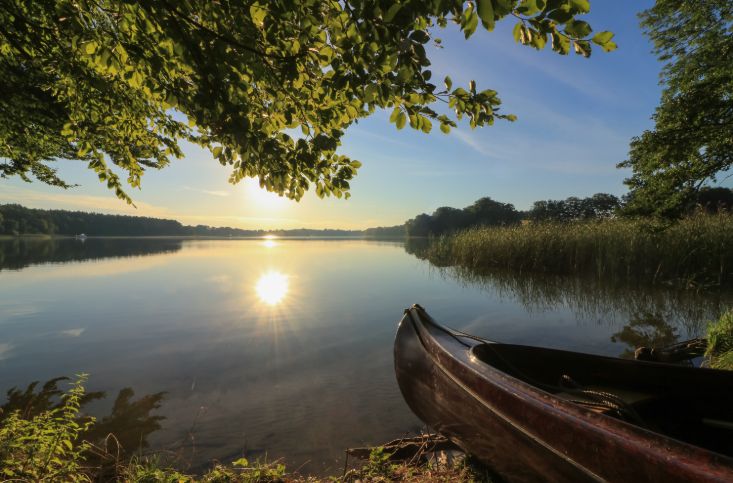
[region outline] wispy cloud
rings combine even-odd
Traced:
[[[119,214],[126,214],[142,216],[167,217],[175,217],[168,208],[157,206],[141,201],[135,201],[136,208],[113,196],[103,196],[85,195],[73,190],[56,192],[48,192],[12,186],[5,186],[0,194],[0,202],[21,203],[26,206],[33,207],[46,207],[51,203],[55,208],[68,209],[76,209]]]
[[[519,133],[505,133],[499,136],[489,136],[481,132],[469,132],[455,131],[455,139],[464,144],[488,159],[544,171],[571,174],[607,174],[618,173],[615,164],[622,159],[625,148],[624,138],[601,125],[585,124],[585,135],[581,137],[573,134],[581,123],[573,121],[566,129],[567,134],[543,138],[538,136],[528,140]]]
[[[183,186],[183,189],[186,190],[213,196],[222,197],[228,197],[231,193],[226,191],[220,190],[210,190],[194,188],[189,186]]]

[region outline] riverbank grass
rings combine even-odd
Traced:
[[[535,223],[506,227],[480,227],[436,239],[428,246],[426,257],[439,266],[454,265],[480,272],[503,269],[517,273],[532,272],[568,275],[591,275],[601,279],[626,282],[662,284],[691,288],[705,288],[733,284],[733,215],[727,213],[709,214],[699,213],[670,224],[650,219],[611,219],[583,222],[561,223]]]
[[[721,316],[719,320],[709,325],[707,333],[707,349],[705,355],[711,368],[733,370],[733,310],[730,310]]]

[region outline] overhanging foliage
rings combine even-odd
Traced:
[[[349,0],[343,1],[295,0],[216,2],[205,0],[60,0],[52,3],[9,0],[0,5],[0,159],[0,174],[67,187],[51,163],[57,160],[82,160],[121,198],[131,202],[119,173],[123,172],[128,185],[139,188],[145,169],[160,169],[182,154],[180,142],[189,141],[208,148],[220,163],[232,167],[231,182],[256,176],[264,188],[298,200],[312,184],[318,195],[349,196],[349,183],[361,163],[336,152],[346,128],[379,109],[391,109],[390,120],[400,129],[407,125],[428,133],[436,122],[445,133],[465,116],[472,127],[490,125],[497,119],[515,119],[499,110],[500,100],[495,90],[479,90],[475,82],[455,88],[449,77],[434,81],[425,44],[441,41],[434,36],[436,28],[454,24],[469,38],[480,25],[491,31],[498,20],[514,19],[516,41],[541,50],[548,42],[556,53],[590,55],[593,41],[607,51],[615,48],[610,31],[592,35],[590,24],[576,17],[590,11],[590,0],[406,0]],[[436,111],[438,101],[446,102],[451,116]]]

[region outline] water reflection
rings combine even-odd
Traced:
[[[638,284],[620,283],[614,280],[602,280],[595,277],[576,277],[534,273],[518,273],[505,270],[478,271],[462,267],[450,267],[445,260],[428,258],[426,254],[429,241],[424,239],[407,240],[405,250],[418,258],[427,260],[441,277],[454,280],[466,287],[477,287],[500,298],[518,300],[531,314],[540,314],[565,307],[572,311],[578,320],[595,320],[599,325],[610,324],[619,320],[628,320],[621,331],[614,333],[611,337],[611,342],[627,344],[628,348],[622,353],[623,357],[633,356],[634,348],[642,345],[658,347],[671,344],[683,338],[698,337],[703,331],[708,321],[715,319],[733,303],[733,295],[729,291],[699,292]]]
[[[0,271],[5,269],[18,270],[31,265],[53,263],[65,263],[84,260],[143,256],[157,254],[172,253],[180,250],[182,246],[182,239],[108,238],[79,240],[73,239],[50,239],[14,238],[7,240],[0,240]]]
[[[634,358],[635,349],[642,346],[649,347],[663,347],[671,345],[679,341],[678,330],[667,322],[660,314],[650,313],[647,312],[634,317],[618,332],[611,336],[612,342],[620,342],[626,344],[628,347],[620,356],[624,358]]]
[[[274,239],[266,239],[262,241],[262,246],[263,246],[267,248],[273,248],[279,245],[278,244]]]
[[[288,293],[289,287],[289,277],[281,272],[272,270],[260,276],[255,286],[255,290],[259,299],[266,304],[272,306],[280,304]]]
[[[343,448],[384,442],[423,427],[404,402],[394,379],[392,346],[397,321],[405,307],[418,301],[439,320],[459,329],[510,342],[616,355],[625,348],[625,338],[618,335],[629,322],[648,313],[661,317],[682,339],[713,311],[726,300],[721,297],[639,290],[594,282],[498,274],[477,278],[441,270],[408,254],[401,243],[354,240],[301,240],[278,238],[274,248],[262,245],[269,240],[108,240],[95,251],[101,260],[84,260],[93,252],[79,251],[78,263],[54,263],[0,272],[0,394],[10,386],[25,387],[30,380],[46,380],[57,374],[91,373],[88,388],[105,390],[110,397],[88,403],[88,412],[101,416],[123,412],[146,429],[135,430],[153,450],[187,447],[182,458],[194,467],[241,457],[285,458],[293,468],[310,461],[301,471],[332,475],[343,467]],[[40,263],[60,260],[51,244],[26,245],[25,259]],[[147,410],[156,400],[118,391],[129,385],[138,395],[166,393],[158,409]],[[159,255],[101,261],[126,251]],[[104,241],[90,238],[82,250]]]
[[[165,393],[161,392],[135,398],[135,393],[129,386],[120,390],[110,411],[106,414],[91,410],[97,421],[86,431],[82,433],[81,438],[95,445],[86,456],[87,464],[101,469],[100,474],[104,475],[119,459],[123,460],[149,447],[148,440],[151,434],[160,429],[165,417],[153,413],[160,409]],[[0,423],[13,412],[18,411],[21,418],[30,419],[46,411],[57,409],[63,406],[62,396],[66,388],[60,388],[59,383],[69,383],[69,377],[57,377],[49,380],[39,387],[39,381],[32,382],[23,389],[14,386],[6,391],[6,400],[0,407]],[[106,393],[101,391],[87,392],[81,397],[79,417],[81,423],[88,421],[89,407],[94,403],[98,406],[106,397]]]

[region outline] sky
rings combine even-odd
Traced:
[[[626,192],[623,180],[630,173],[615,166],[626,158],[630,139],[653,126],[650,118],[660,98],[659,72],[662,66],[651,52],[652,45],[641,33],[636,14],[654,4],[651,0],[592,0],[592,12],[584,17],[596,31],[614,31],[618,49],[608,54],[596,47],[591,58],[557,55],[548,48],[541,52],[515,43],[511,33],[513,21],[506,19],[491,33],[480,28],[467,42],[454,24],[433,33],[443,40],[444,49],[428,48],[434,80],[450,74],[454,87],[465,86],[474,78],[478,89],[498,90],[503,112],[518,115],[517,122],[498,121],[495,125],[471,130],[466,122],[446,135],[436,128],[429,135],[406,128],[400,131],[387,121],[389,113],[381,111],[349,128],[339,152],[364,163],[351,185],[351,199],[319,199],[311,191],[298,203],[260,190],[255,180],[246,180],[235,186],[228,183],[229,169],[216,162],[209,152],[192,145],[183,145],[185,156],[161,171],[147,171],[140,190],[128,189],[138,208],[130,207],[113,196],[81,162],[59,161],[60,177],[81,186],[68,190],[13,179],[0,181],[0,203],[17,203],[36,208],[52,208],[173,218],[185,223],[246,228],[336,228],[359,229],[400,224],[420,213],[430,213],[440,206],[463,207],[484,196],[527,210],[537,200],[587,196],[600,192],[622,195]]]

